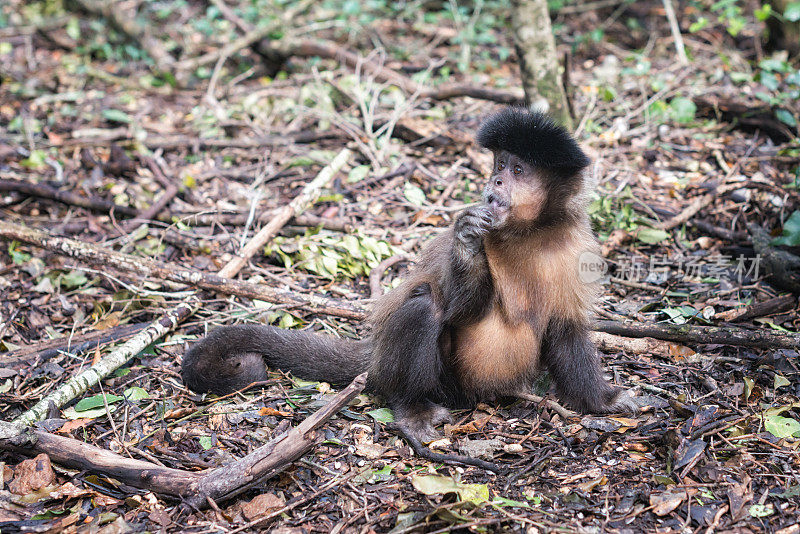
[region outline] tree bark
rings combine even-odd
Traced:
[[[538,106],[546,101],[548,112],[559,122],[571,131],[573,126],[566,94],[561,80],[558,57],[546,0],[513,0],[512,26],[515,45],[520,62],[522,82],[527,104],[531,106]]]

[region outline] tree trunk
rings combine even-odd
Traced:
[[[513,0],[512,25],[515,45],[520,62],[522,82],[527,104],[537,106],[546,103],[547,110],[553,117],[571,131],[573,126],[565,91],[561,81],[559,63],[546,0]]]
[[[800,21],[791,21],[772,16],[767,21],[769,32],[767,44],[768,48],[775,50],[786,50],[793,56],[800,54]],[[775,11],[783,15],[791,2],[788,0],[775,0],[770,3]]]

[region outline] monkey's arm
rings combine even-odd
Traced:
[[[542,345],[542,358],[554,382],[558,396],[580,412],[608,413],[619,412],[636,412],[639,406],[626,390],[611,385],[604,377],[596,347],[590,340],[588,324],[575,320],[552,319],[548,327]]]
[[[491,211],[485,203],[468,209],[459,215],[453,227],[453,242],[450,254],[451,265],[443,283],[444,311],[443,322],[453,325],[461,325],[472,321],[480,317],[489,305],[494,290],[483,243],[483,239],[494,222]]]

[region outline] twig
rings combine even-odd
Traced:
[[[742,183],[730,183],[718,187],[715,191],[706,194],[692,201],[690,205],[674,217],[657,225],[661,230],[670,230],[685,223],[700,211],[715,201],[722,195],[731,191],[745,187],[748,184]]]
[[[161,168],[154,159],[146,156],[145,161],[150,169],[153,173],[156,180],[164,187],[164,191],[156,201],[152,203],[150,207],[139,214],[136,218],[126,221],[121,227],[127,232],[131,232],[138,226],[143,223],[156,218],[172,200],[178,192],[178,188],[174,181],[167,179]]]
[[[382,261],[375,268],[371,270],[369,276],[370,296],[373,300],[379,297],[384,293],[381,287],[381,279],[385,271],[397,263],[410,260],[408,256],[404,254],[397,254]]]
[[[688,65],[688,60],[686,54],[683,40],[678,21],[671,0],[662,0],[673,38],[679,60],[682,65]]]
[[[419,441],[412,433],[408,432],[403,425],[393,424],[388,424],[390,428],[400,433],[412,447],[416,454],[425,459],[435,462],[439,462],[449,464],[459,464],[477,467],[493,472],[500,475],[504,474],[504,470],[493,463],[476,458],[454,454],[445,454],[434,452]]]
[[[84,335],[68,336],[28,346],[3,354],[3,364],[13,368],[28,363],[32,360],[38,358],[45,360],[54,356],[63,351],[67,351],[74,354],[132,335],[144,328],[145,324],[121,325],[108,330],[96,332],[90,332]]]
[[[562,418],[567,419],[580,416],[579,414],[562,406],[557,402],[551,399],[547,399],[538,395],[524,392],[520,392],[515,395],[522,399],[539,404],[543,403],[549,408],[559,414]]]
[[[296,500],[279,509],[274,511],[263,517],[253,520],[230,531],[226,534],[236,534],[243,531],[257,526],[261,526],[275,518],[280,516],[293,509],[299,506],[312,501],[324,493],[346,482],[362,472],[354,469],[346,475],[336,478],[323,486],[323,487],[311,494]]]

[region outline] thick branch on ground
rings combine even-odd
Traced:
[[[192,472],[164,467],[148,462],[128,458],[80,441],[35,430],[27,434],[14,435],[14,425],[0,422],[0,449],[34,456],[44,452],[55,462],[68,467],[104,474],[131,486],[181,498],[197,508],[207,507],[208,499],[221,502],[278,473],[313,447],[321,438],[317,430],[329,419],[363,390],[366,380],[366,373],[359,376],[346,388],[334,396],[330,402],[305,420],[301,424],[257,449],[243,458],[223,467],[202,472]]]
[[[11,425],[19,433],[26,427],[46,416],[51,403],[58,407],[62,406],[93,386],[165,334],[173,329],[193,313],[201,305],[196,296],[192,296],[182,303],[165,313],[162,317],[155,321],[128,341],[103,357],[90,367],[69,379],[54,391],[43,398],[31,408],[12,421]]]
[[[198,507],[203,506],[208,497],[216,501],[230,498],[278,473],[291,463],[299,458],[321,439],[316,430],[363,390],[366,383],[367,373],[362,373],[349,386],[340,392],[325,406],[284,435],[257,449],[240,460],[221,468],[215,469],[203,476],[198,485],[198,494],[188,499],[189,504]]]
[[[137,211],[127,206],[121,206],[107,200],[98,198],[87,198],[72,192],[59,190],[41,183],[33,183],[25,181],[12,179],[0,179],[0,192],[15,192],[30,196],[54,200],[69,205],[85,208],[94,211],[105,213],[113,212],[118,215],[131,216],[137,215]]]
[[[53,252],[95,265],[147,277],[186,284],[191,286],[287,306],[301,308],[312,312],[354,319],[364,319],[367,313],[361,308],[344,301],[313,295],[301,295],[291,292],[278,290],[269,286],[225,278],[216,274],[207,273],[142,257],[134,256],[105,249],[92,243],[66,238],[52,236],[40,231],[11,223],[0,221],[0,238],[31,244]]]
[[[559,61],[551,26],[547,0],[513,0],[511,17],[514,41],[519,61],[523,87],[525,92],[526,102],[530,105],[536,105],[539,101],[544,100],[552,116],[570,130],[572,129],[572,120],[566,95],[559,70]]]
[[[743,346],[756,348],[789,349],[800,349],[800,334],[775,333],[764,330],[748,330],[741,328],[722,326],[715,326],[701,327],[685,325],[624,323],[614,321],[600,320],[595,322],[595,330],[621,336],[638,338],[647,337],[684,343],[699,344],[716,344],[734,346]]]

